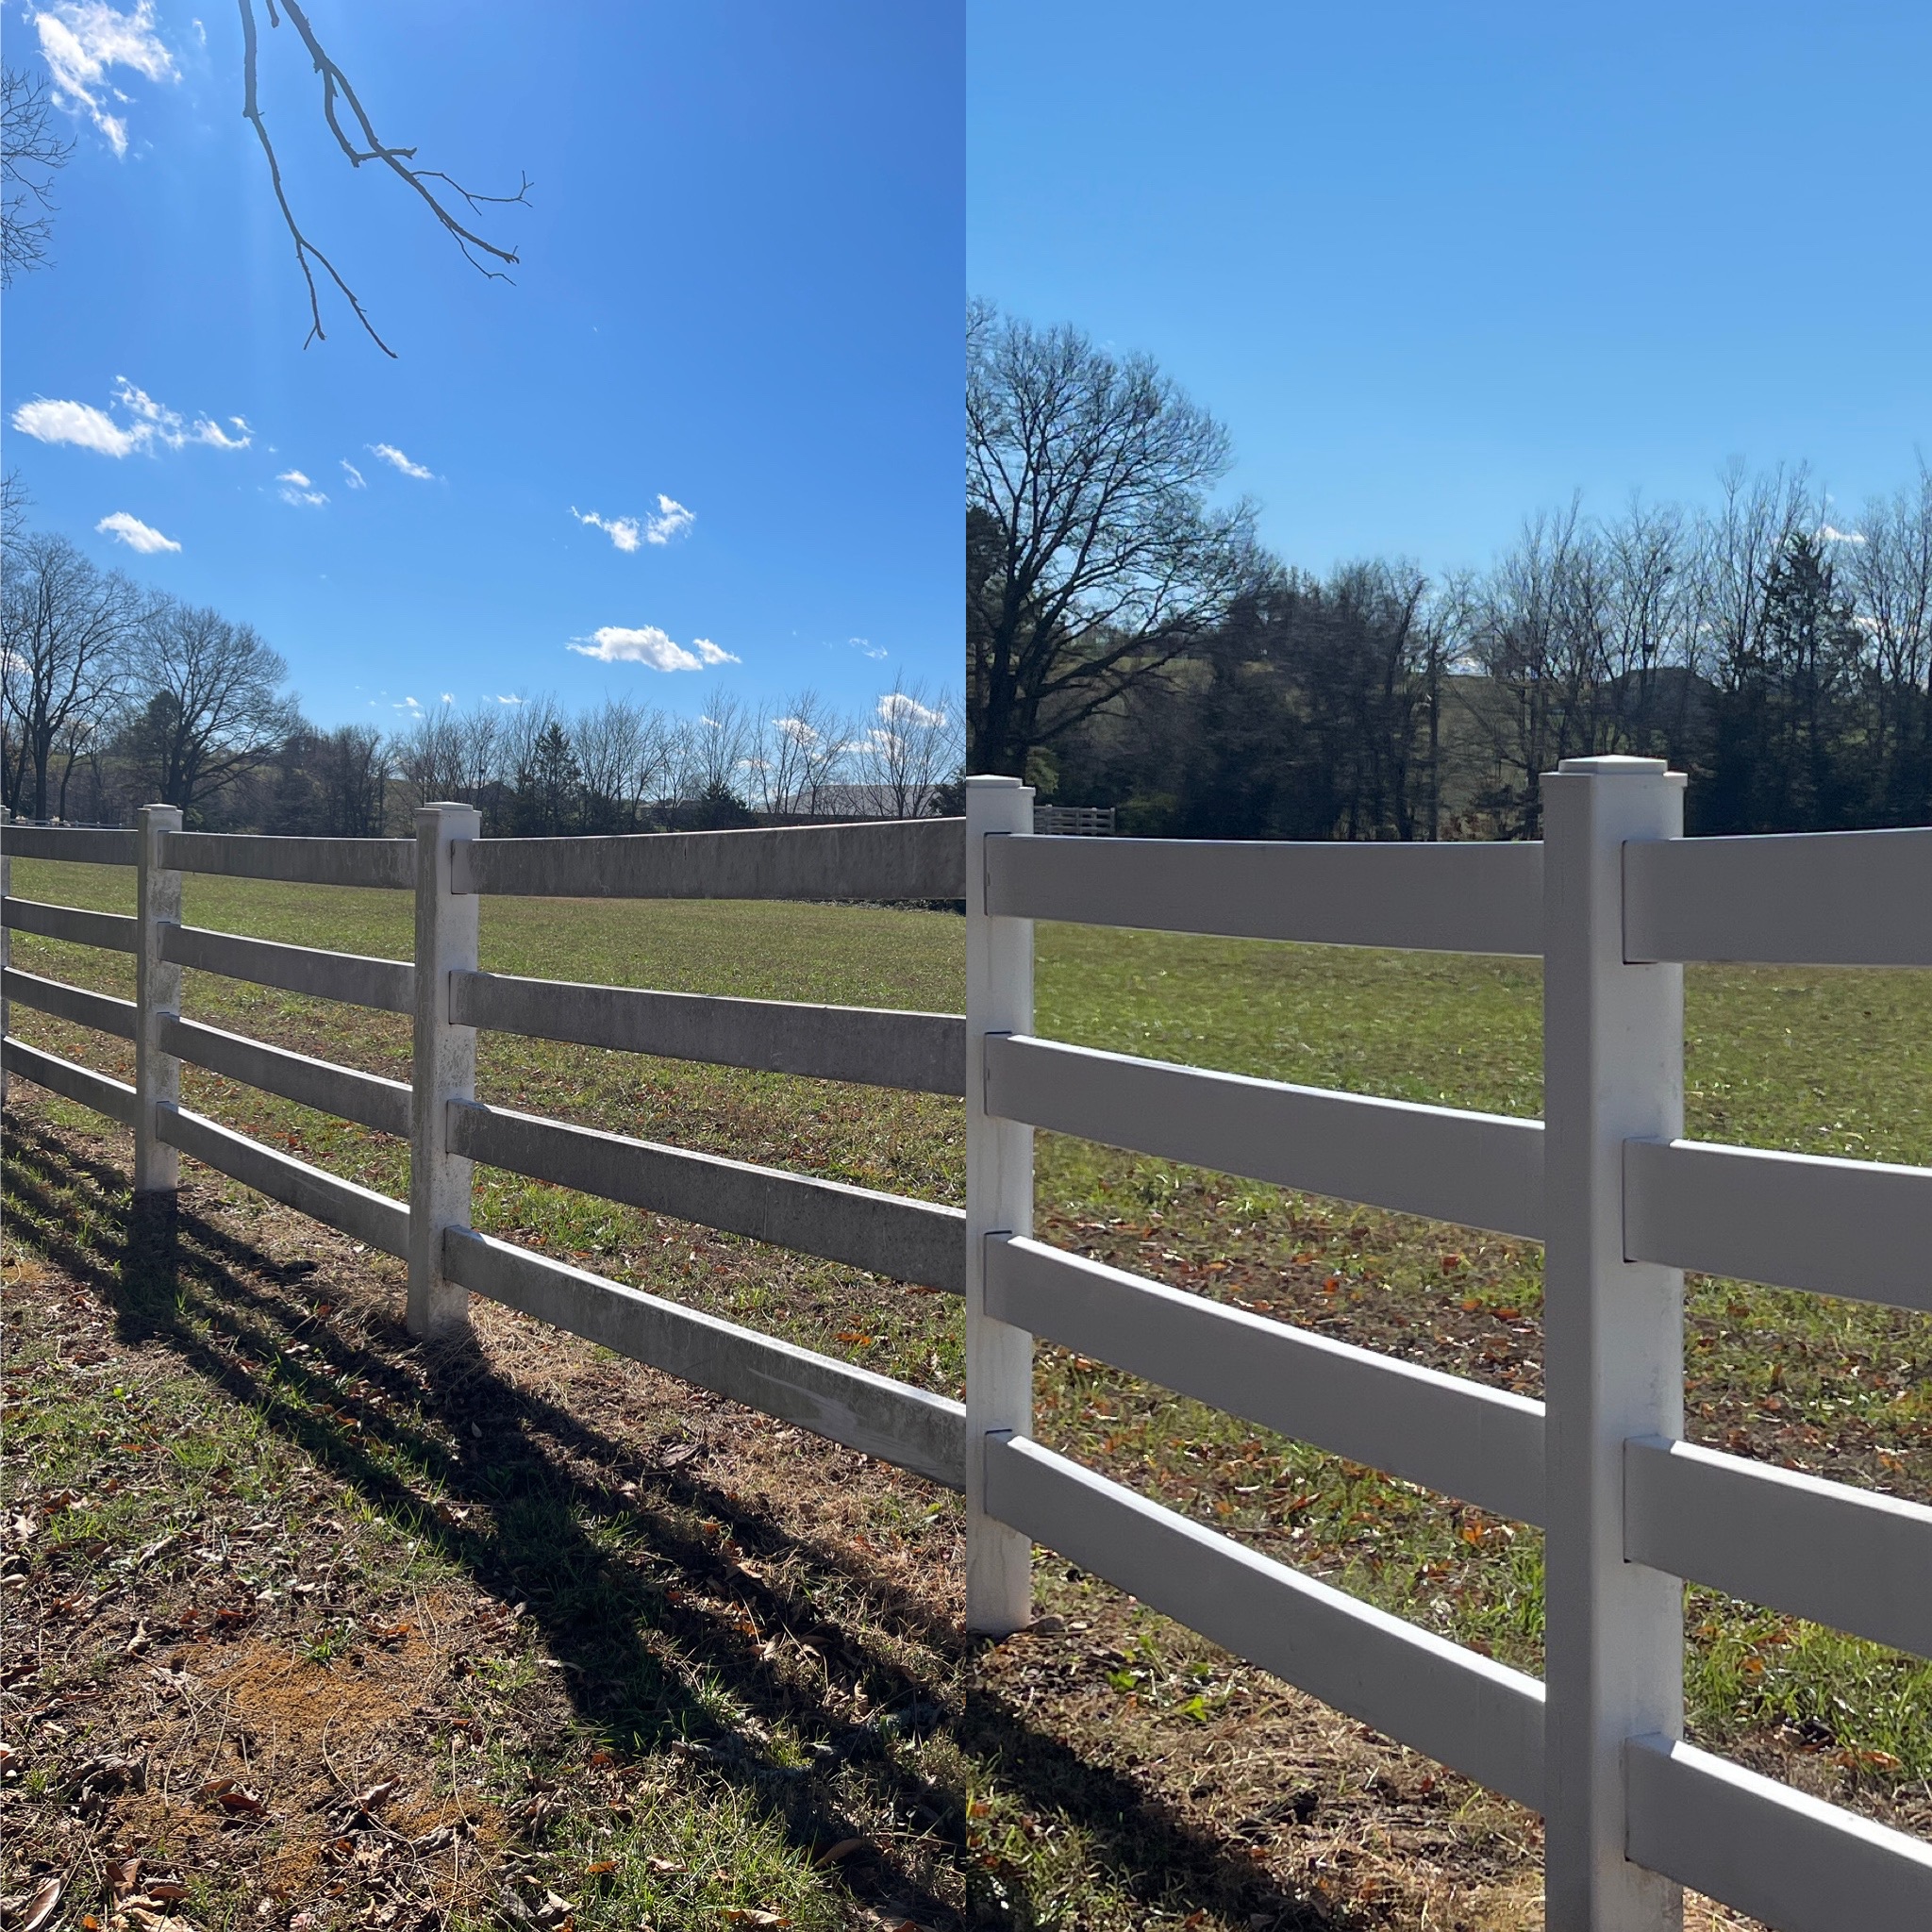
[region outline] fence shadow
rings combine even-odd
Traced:
[[[1063,1814],[1085,1833],[1115,1883],[1151,1908],[1199,1910],[1292,1932],[1334,1923],[1323,1901],[1281,1887],[1237,1844],[1204,1832],[1133,1780],[1085,1760],[1006,1699],[973,1687],[969,1641],[913,1591],[895,1588],[827,1541],[801,1541],[770,1514],[504,1378],[474,1342],[419,1346],[393,1316],[367,1318],[354,1334],[318,1320],[291,1291],[306,1275],[187,1207],[135,1215],[124,1169],[10,1108],[4,1165],[16,1241],[110,1307],[125,1342],[161,1344],[207,1382],[262,1416],[286,1441],[504,1603],[525,1605],[579,1716],[619,1752],[695,1751],[807,1854],[854,1834],[853,1821],[816,1774],[775,1762],[757,1731],[781,1719],[861,1781],[868,1800],[926,1827],[967,1874],[968,1915],[881,1858],[848,1859],[839,1874],[853,1901],[883,1917],[934,1927],[1041,1922],[1022,1874],[1003,1873],[1001,1903],[968,1854],[964,1791],[941,1789],[894,1761],[888,1736],[943,1732],[1029,1806]],[[779,1672],[737,1609],[706,1609],[601,1546],[587,1525],[624,1522],[658,1564],[750,1611],[758,1629],[783,1628],[864,1688],[869,1711],[861,1722]],[[941,1690],[819,1609],[812,1575],[860,1592],[884,1637],[932,1652]],[[661,1663],[643,1633],[668,1640],[755,1722],[734,1730]],[[809,1566],[803,1588],[747,1574],[719,1547],[727,1541],[758,1563],[802,1553]],[[358,1429],[316,1411],[351,1376],[389,1400],[365,1407]],[[694,1510],[725,1529],[715,1541],[691,1534],[678,1517]],[[391,1457],[418,1471],[419,1491],[389,1466]],[[489,1525],[474,1529],[458,1512],[475,1504]],[[438,1514],[425,1491],[455,1506]],[[277,1383],[302,1400],[275,1400]]]

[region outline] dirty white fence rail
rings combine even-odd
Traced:
[[[631,839],[486,841],[465,808],[429,808],[413,841],[245,840],[181,834],[152,809],[138,833],[9,828],[10,853],[142,867],[141,922],[6,899],[5,927],[135,953],[163,999],[184,965],[415,1015],[418,1071],[407,1088],[158,1012],[8,970],[6,999],[139,1043],[135,1088],[8,1038],[6,1068],[409,1259],[413,1327],[461,1320],[468,1292],[487,1295],[967,1493],[967,1622],[995,1635],[1028,1620],[1032,1545],[1043,1542],[1276,1674],[1546,1815],[1548,1924],[1563,1932],[1667,1932],[1688,1884],[1791,1932],[1932,1926],[1932,1848],[1681,1742],[1683,1579],[1932,1656],[1932,1509],[1704,1449],[1682,1441],[1683,1268],[1932,1310],[1932,1171],[1698,1144],[1682,1137],[1682,962],[1702,959],[1932,968],[1932,831],[1683,841],[1680,780],[1648,760],[1591,759],[1551,775],[1544,845],[1423,847],[1236,844],[1034,836],[1030,793],[1009,779],[970,780],[965,822]],[[1033,1033],[1032,922],[1042,919],[1310,942],[1541,956],[1545,963],[1546,1121],[1522,1121],[1311,1090],[1067,1046]],[[1545,1405],[1382,1357],[1058,1251],[1031,1238],[1032,1134],[1037,1127],[1546,1242]],[[1030,1440],[1034,1336],[1546,1532],[1546,1681],[1476,1656],[1184,1519]],[[478,896],[503,894],[966,899],[965,1019],[575,986],[481,974],[475,957]],[[966,1096],[969,1195],[964,1212],[512,1113],[474,1098],[475,1028]],[[469,1167],[475,1159],[964,1295],[968,1374],[964,1406],[581,1272],[469,1229]],[[195,870],[415,891],[416,961],[373,961],[181,926],[178,874]],[[412,1140],[413,1204],[370,1194],[181,1109],[169,1083],[182,1059]]]

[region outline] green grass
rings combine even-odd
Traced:
[[[1526,1115],[1540,1111],[1540,973],[1533,963],[1343,951],[1041,926],[1037,1002],[1041,1031],[1083,1043],[1352,1091]],[[1206,1292],[1494,1383],[1540,1393],[1541,1257],[1534,1245],[1350,1207],[1041,1136],[1038,1214],[1045,1237]],[[1037,1392],[1041,1435],[1142,1490],[1454,1637],[1533,1670],[1541,1665],[1540,1538],[1054,1350],[1042,1350]],[[1932,974],[1707,968],[1687,974],[1687,1119],[1691,1135],[1754,1145],[1932,1164]],[[1932,1321],[1854,1303],[1692,1277],[1686,1323],[1690,1430],[1697,1439],[1922,1498],[1932,1496]],[[491,902],[483,908],[484,964],[542,976],[958,1010],[961,1001],[961,926],[948,914],[851,908]],[[960,1111],[957,1103],[485,1037],[479,1091],[537,1111],[933,1198],[960,1198]],[[958,1392],[961,1369],[956,1307],[841,1271],[479,1169],[478,1224],[925,1385]],[[1687,1685],[1694,1734],[1830,1755],[1853,1788],[1932,1780],[1932,1666],[1697,1591],[1688,1608]],[[187,916],[225,929],[400,958],[408,950],[409,908],[404,896],[191,879]],[[406,1023],[190,975],[189,1010],[375,1071],[407,1070]],[[406,1150],[276,1102],[190,1075],[193,1103],[394,1193],[404,1187]],[[20,892],[125,910],[127,876],[21,862]],[[1208,1693],[1182,1667],[1124,1665],[1120,1694],[1201,1715]],[[16,956],[88,984],[125,988],[125,964],[25,939]],[[1043,1600],[1066,1594],[1059,1567],[1041,1562]],[[28,1038],[78,1040],[23,1015]]]

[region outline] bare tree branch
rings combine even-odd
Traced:
[[[519,255],[483,237],[462,222],[431,183],[440,183],[475,213],[489,207],[526,206],[531,181],[524,175],[515,194],[486,195],[474,192],[443,171],[414,167],[417,149],[383,142],[348,77],[324,48],[298,0],[279,0],[323,82],[323,116],[338,145],[354,168],[374,160],[388,168],[422,199],[465,258],[487,279],[510,281],[503,266],[517,266]],[[238,0],[243,37],[243,116],[254,128],[268,162],[272,184],[308,288],[312,326],[304,345],[326,339],[311,261],[320,265],[347,301],[360,325],[381,350],[393,358],[396,353],[379,335],[352,288],[297,224],[283,186],[278,158],[258,104],[259,42],[252,0]],[[362,141],[359,146],[341,124],[338,103],[346,103]],[[263,0],[271,29],[282,25],[276,0]]]
[[[0,177],[4,177],[4,194],[0,194],[0,287],[10,286],[16,275],[45,266],[54,213],[58,210],[51,192],[53,178],[71,158],[75,145],[55,134],[50,122],[50,101],[45,84],[23,71],[9,67],[0,72]]]

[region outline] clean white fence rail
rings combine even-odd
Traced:
[[[257,840],[180,833],[152,808],[139,833],[9,826],[0,855],[142,866],[142,920],[4,898],[0,929],[137,954],[145,998],[120,1002],[0,965],[4,999],[139,1044],[134,1088],[8,1037],[4,1069],[135,1126],[158,1172],[175,1148],[411,1262],[410,1324],[427,1333],[481,1293],[967,1494],[967,1622],[998,1634],[1028,1620],[1032,1544],[1041,1541],[1335,1706],[1546,1814],[1548,1923],[1565,1932],[1667,1932],[1688,1884],[1791,1932],[1932,1926],[1932,1848],[1681,1742],[1682,1579],[1932,1656],[1932,1509],[1691,1445],[1682,1440],[1682,1268],[1932,1310],[1932,1170],[1714,1146],[1682,1139],[1681,961],[1702,959],[1932,967],[1932,831],[1692,841],[1680,839],[1680,782],[1648,760],[1574,760],[1550,779],[1547,845],[1427,847],[1224,844],[1034,836],[1030,793],[1009,779],[971,779],[965,821],[636,839],[484,841],[464,808],[429,808],[409,841]],[[1547,1124],[1323,1091],[1073,1047],[1033,1036],[1032,922],[1041,919],[1328,943],[1541,956],[1545,969]],[[1546,1242],[1546,1405],[1376,1355],[1062,1252],[1030,1238],[1035,1127]],[[1548,1682],[1501,1667],[1204,1528],[1030,1441],[1036,1334],[1296,1438],[1546,1530]],[[967,1016],[897,1013],[526,980],[477,970],[476,897],[499,893],[967,901]],[[516,1113],[474,1098],[475,1028],[967,1097],[968,1198],[965,1212]],[[965,1296],[968,1377],[963,1406],[471,1231],[468,1173],[477,1160]],[[192,872],[414,890],[419,918],[413,964],[271,944],[180,924],[179,874]],[[330,1065],[178,1017],[182,966],[416,1016],[418,1075],[409,1086]],[[181,1108],[170,1085],[182,1060],[412,1141],[412,1204],[359,1189]]]

